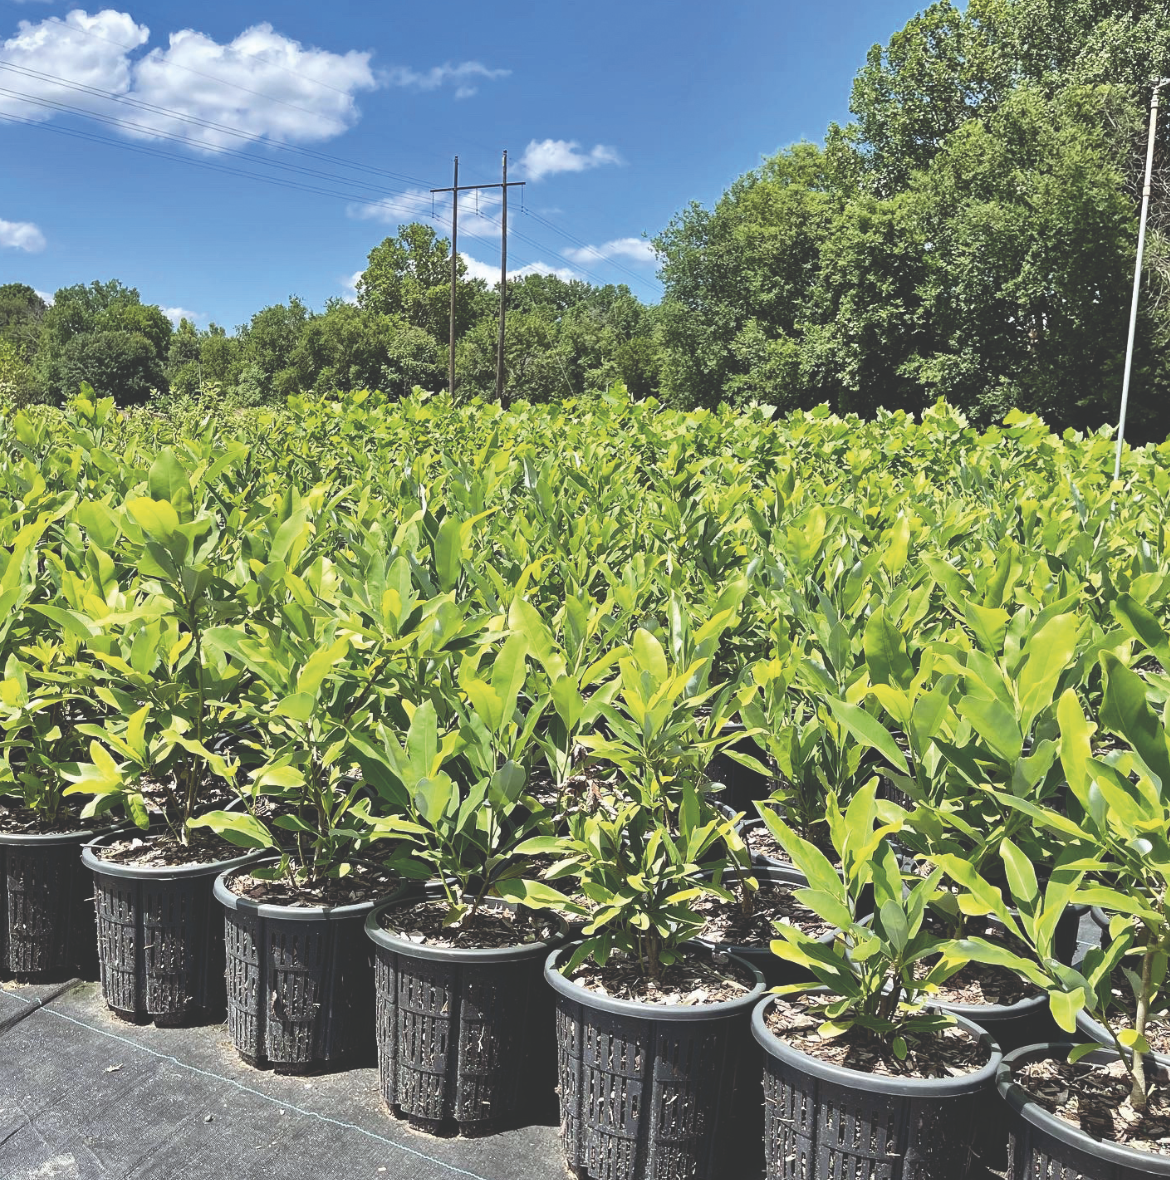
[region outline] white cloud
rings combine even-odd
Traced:
[[[274,31],[270,24],[263,23],[245,30],[231,42],[221,45],[204,34],[189,29],[170,35],[168,49],[154,49],[134,66],[134,95],[144,101],[281,142],[310,142],[332,138],[351,126],[360,117],[354,94],[378,86],[369,65],[370,53],[352,51],[342,54],[307,47]],[[211,147],[238,146],[240,139],[216,130],[197,128],[166,116],[134,116],[135,120]]]
[[[194,323],[199,320],[204,318],[203,313],[196,312],[180,307],[172,307],[160,306],[160,309],[165,316],[172,321],[173,325],[177,328],[182,319],[186,319]]]
[[[30,222],[14,222],[0,219],[0,247],[4,247],[22,250],[29,253],[37,253],[44,249],[47,243],[44,235],[38,226]]]
[[[55,301],[54,296],[52,293],[36,290],[36,294],[49,306],[53,305]]]
[[[645,238],[626,237],[609,241],[599,246],[587,246],[579,248],[567,248],[562,252],[574,261],[584,265],[603,260],[626,259],[636,262],[649,263],[656,261],[654,246]]]
[[[576,141],[546,139],[542,141],[533,140],[528,145],[520,164],[529,179],[536,181],[546,176],[564,172],[579,172],[607,164],[619,164],[623,161],[614,148],[599,144],[586,152],[580,151],[580,144]]]
[[[105,9],[93,16],[76,9],[63,18],[19,22],[17,34],[0,44],[0,57],[18,66],[174,110],[192,118],[219,123],[279,142],[311,142],[332,138],[350,127],[359,117],[355,94],[378,87],[368,53],[352,51],[342,54],[301,45],[264,23],[249,28],[225,45],[189,28],[170,35],[168,45],[133,59],[132,52],[149,41],[150,31],[127,14]],[[38,76],[13,72],[11,86],[36,99],[59,102],[139,125],[120,129],[133,137],[149,137],[156,132],[179,136],[204,149],[243,145],[244,139],[216,129],[201,127],[164,113],[145,111]],[[57,110],[20,98],[0,96],[0,112],[41,120],[51,119]]]
[[[449,193],[431,194],[428,190],[414,189],[368,203],[354,203],[347,207],[347,214],[353,219],[375,221],[390,225],[399,225],[411,222],[430,222],[442,236],[449,236],[451,219],[451,197]],[[460,236],[466,233],[478,238],[498,240],[501,230],[499,214],[502,198],[498,191],[482,190],[460,195],[458,228]]]
[[[433,205],[436,213],[439,207],[428,190],[415,189],[367,203],[356,203],[348,206],[347,212],[350,217],[360,220],[372,220],[388,224],[397,224],[430,219]]]
[[[566,267],[554,267],[546,263],[538,261],[507,272],[509,280],[521,279],[528,275],[535,274],[554,275],[566,281],[583,277],[577,271]],[[461,251],[460,256],[467,267],[467,277],[473,279],[483,279],[490,287],[499,283],[500,265],[482,262]]]
[[[448,84],[455,85],[454,98],[459,99],[468,98],[477,93],[479,82],[496,80],[510,75],[512,70],[490,68],[477,61],[468,61],[455,65],[449,62],[424,71],[417,71],[407,67],[395,67],[385,72],[384,77],[389,84],[425,91],[431,91]]]
[[[82,10],[71,11],[65,18],[51,17],[40,22],[20,21],[16,35],[0,43],[0,56],[11,65],[72,80],[84,85],[125,95],[131,87],[131,64],[126,46],[139,47],[150,37],[148,28],[138,25],[129,15],[106,9],[91,17]],[[18,90],[34,99],[64,103],[90,110],[115,108],[120,105],[18,70],[6,72],[6,89]],[[20,98],[0,94],[0,112],[40,121],[51,119],[56,109]]]
[[[344,277],[340,280],[340,284],[343,290],[343,300],[348,303],[358,303],[357,288],[357,284],[363,275],[365,270],[358,270],[348,277]]]

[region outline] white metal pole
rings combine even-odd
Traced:
[[[1170,79],[1161,79],[1154,83],[1151,107],[1147,156],[1139,228],[1139,233],[1131,307],[1123,385],[1115,458],[1114,479],[1120,479],[1121,461],[1126,416],[1129,396],[1139,303],[1148,211],[1150,201],[1160,94],[1161,88],[1170,83]]]

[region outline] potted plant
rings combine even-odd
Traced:
[[[885,752],[886,773],[906,798],[908,814],[897,842],[913,856],[907,861],[921,874],[937,864],[948,870],[942,886],[930,900],[926,920],[936,933],[958,939],[974,935],[1007,947],[1023,949],[996,914],[974,902],[970,882],[980,877],[1003,886],[1022,858],[1044,874],[1060,850],[1058,841],[1004,799],[1050,799],[1059,796],[1061,776],[1055,740],[1055,693],[1075,654],[1082,625],[1075,615],[1053,611],[1036,621],[1025,607],[1009,617],[1007,610],[969,604],[965,615],[974,640],[970,648],[936,643],[912,665],[905,637],[880,610],[866,626],[865,645],[870,694],[907,737],[903,765],[895,768],[892,751]],[[1000,965],[974,958],[944,984],[933,1002],[942,1010],[975,1020],[1005,1049],[1050,1038],[1054,1032],[1043,988]],[[1074,952],[1080,911],[1071,907],[1064,912],[1056,935],[1057,954],[1070,962]]]
[[[653,633],[640,627],[619,666],[620,689],[609,717],[614,736],[590,741],[594,753],[619,767],[611,795],[595,813],[574,813],[552,876],[572,875],[595,908],[580,943],[550,953],[544,972],[556,995],[562,1137],[569,1166],[577,1175],[629,1180],[670,1172],[701,1178],[724,1174],[737,1131],[734,1092],[743,1082],[747,1014],[764,987],[760,973],[730,956],[723,965],[691,939],[705,923],[690,903],[706,893],[733,899],[731,892],[700,876],[700,862],[724,843],[727,821],[702,804],[699,787],[707,756],[686,743],[697,710],[716,690],[691,691],[709,668],[710,655],[674,665]]]
[[[942,958],[951,944],[924,929],[925,909],[941,875],[939,869],[907,889],[889,838],[897,825],[879,824],[875,782],[857,793],[843,814],[830,795],[827,811],[833,847],[841,862],[840,872],[820,850],[777,820],[773,828],[810,886],[797,894],[805,904],[841,929],[850,949],[827,947],[796,928],[783,926],[774,949],[806,967],[821,987],[791,983],[758,1004],[753,1014],[753,1035],[764,1050],[765,1144],[768,1180],[792,1180],[809,1175],[832,1175],[844,1169],[885,1169],[891,1180],[952,1180],[970,1174],[984,1094],[992,1084],[1001,1054],[991,1038],[973,1022],[928,1009],[931,993],[958,966],[957,957]],[[873,886],[873,920],[861,921],[858,902],[867,887]],[[796,1005],[783,1002],[788,995],[801,997]]]
[[[403,739],[381,724],[375,739],[353,738],[364,775],[390,813],[375,822],[376,829],[406,838],[389,861],[407,877],[427,880],[426,891],[378,906],[366,919],[366,933],[376,946],[378,1044],[382,1095],[389,1110],[424,1131],[439,1132],[453,1124],[462,1135],[482,1135],[516,1120],[528,1106],[552,1092],[551,1003],[541,975],[549,949],[564,941],[567,925],[557,911],[575,910],[567,897],[538,879],[530,857],[557,845],[548,838],[528,838],[536,822],[520,801],[527,777],[522,762],[532,734],[531,714],[517,704],[525,683],[527,640],[516,632],[496,648],[489,668],[464,666],[460,682],[465,699],[451,702],[453,727],[443,733],[433,701],[416,707]]]
[[[44,630],[44,615],[16,610],[5,624],[5,631],[17,620],[20,638],[8,655],[0,688],[0,728],[3,734],[0,762],[0,951],[0,974],[23,981],[48,979],[90,969],[94,956],[92,887],[81,865],[80,848],[109,824],[109,817],[89,822],[64,794],[80,751],[76,727],[88,706],[90,670],[78,656],[82,643],[76,633],[53,634]]]
[[[223,941],[212,900],[213,879],[226,865],[256,858],[254,853],[232,855],[230,845],[193,834],[191,822],[202,808],[228,801],[237,764],[209,747],[220,736],[215,707],[234,692],[236,674],[205,645],[209,622],[234,610],[235,588],[227,578],[226,542],[215,515],[204,503],[197,508],[189,476],[171,451],[163,449],[148,469],[148,496],[129,497],[120,518],[143,589],[120,610],[89,619],[93,658],[104,670],[95,692],[111,712],[103,723],[77,726],[90,739],[90,760],[80,763],[65,794],[91,795],[84,816],[120,812],[145,834],[101,836],[83,850],[83,863],[92,871],[97,897],[98,946],[103,994],[112,1011],[126,1019],[172,1024],[216,1014],[223,1006]]]
[[[1154,1050],[1155,1036],[1164,1047],[1168,1030],[1153,1018],[1162,1006],[1170,935],[1165,898],[1170,879],[1170,742],[1161,719],[1149,705],[1145,680],[1108,651],[1099,656],[1105,680],[1100,723],[1126,743],[1106,757],[1094,757],[1092,737],[1097,727],[1086,719],[1074,692],[1066,691],[1058,706],[1061,762],[1080,810],[1073,816],[1021,800],[1015,805],[1035,823],[1060,836],[1067,846],[1061,860],[1079,874],[1058,896],[1029,901],[1030,879],[1012,882],[1012,895],[1022,914],[1031,908],[1033,924],[1021,926],[1035,953],[1011,965],[1048,985],[1052,1012],[1064,1032],[1090,1038],[1086,1044],[1031,1046],[1006,1057],[999,1087],[1011,1114],[1017,1174],[1028,1180],[1042,1176],[1039,1166],[1075,1168],[1089,1180],[1170,1174],[1162,1141],[1169,1116],[1167,1058]],[[1042,936],[1070,900],[1100,906],[1114,915],[1106,944],[1089,949],[1075,968],[1046,953]],[[1083,872],[1108,882],[1076,887]]]
[[[207,828],[264,860],[222,869],[213,882],[226,933],[228,1029],[240,1057],[253,1065],[269,1064],[284,1072],[300,1072],[317,1063],[333,1063],[364,1052],[372,1040],[373,966],[361,928],[373,906],[399,889],[399,878],[369,851],[372,843],[385,835],[374,831],[366,786],[349,772],[354,763],[349,727],[367,725],[385,667],[379,658],[368,663],[328,602],[318,600],[312,612],[293,596],[274,604],[268,618],[245,627],[216,627],[207,632],[206,643],[249,674],[249,683],[234,704],[236,714],[255,728],[262,762],[240,792],[243,808],[213,810],[190,821],[191,828]]]

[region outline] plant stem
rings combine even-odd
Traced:
[[[1142,963],[1141,985],[1137,997],[1135,1028],[1140,1038],[1144,1038],[1149,1013],[1152,967],[1157,941],[1151,934],[1147,934],[1147,941]],[[1145,1111],[1148,1099],[1148,1089],[1145,1076],[1143,1053],[1136,1046],[1133,1051],[1131,1076],[1132,1080],[1131,1103],[1136,1111]]]

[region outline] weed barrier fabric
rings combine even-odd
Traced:
[[[293,1078],[239,1064],[220,1027],[166,1029],[122,1024],[105,1009],[97,987],[86,983],[32,1013],[0,1037],[0,1176],[8,1180],[174,1180],[179,1176],[202,1180],[264,1180],[308,1176],[318,1180],[560,1180],[564,1173],[554,1125],[534,1124],[483,1140],[429,1140],[387,1119],[377,1095],[377,1073],[372,1067]],[[11,993],[0,991],[0,1012],[30,1007]]]

